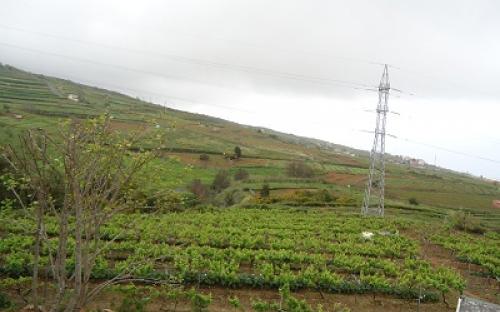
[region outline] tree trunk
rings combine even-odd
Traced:
[[[55,265],[55,278],[57,282],[58,291],[55,297],[53,307],[51,311],[55,311],[59,310],[61,306],[64,299],[64,294],[66,290],[66,282],[67,278],[66,273],[67,248],[68,236],[68,218],[70,201],[67,195],[60,213],[59,232],[59,239]]]
[[[32,294],[34,308],[35,312],[39,311],[38,285],[38,283],[40,251],[41,240],[42,224],[43,213],[41,205],[36,205],[36,228],[35,239],[34,254],[33,275],[32,286],[32,290],[33,296]]]

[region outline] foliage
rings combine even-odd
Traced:
[[[270,193],[269,183],[268,185],[267,183],[263,185],[260,191],[260,197],[265,198],[269,197]]]
[[[0,293],[0,309],[9,308],[11,305],[11,303],[8,297],[5,293],[1,292]]]
[[[357,198],[350,194],[342,194],[336,199],[336,203],[339,205],[346,206],[350,206],[357,205]]]
[[[331,203],[335,202],[337,198],[329,191],[325,189],[316,191],[308,190],[300,190],[281,196],[280,200],[289,203],[297,203],[305,205],[322,205]]]
[[[458,230],[468,232],[470,233],[483,234],[485,233],[486,229],[481,223],[480,220],[475,217],[469,212],[464,211],[461,210],[450,213],[449,218],[450,226]]]
[[[445,233],[447,232],[433,235],[431,239],[434,242],[439,244],[448,249],[455,251],[458,259],[463,262],[476,264],[485,268],[491,277],[500,278],[500,253],[497,246],[500,244],[500,235],[491,232],[487,232],[484,236],[479,236],[461,232],[457,233]]]
[[[191,303],[191,307],[193,312],[199,312],[208,311],[208,306],[212,303],[212,299],[211,294],[205,295],[202,294],[193,289],[191,289],[188,293]]]
[[[237,159],[241,158],[242,154],[242,151],[240,147],[238,146],[237,145],[234,149],[234,153],[236,158]]]
[[[141,312],[145,311],[147,304],[152,300],[148,293],[148,288],[137,287],[131,284],[117,288],[124,296],[123,300],[117,310],[117,312]]]
[[[155,156],[154,151],[133,153],[129,149],[140,139],[146,139],[140,135],[123,137],[110,129],[110,116],[80,121],[74,120],[65,124],[60,134],[54,135],[42,130],[29,130],[21,136],[19,147],[10,145],[5,149],[4,156],[15,170],[20,180],[25,182],[27,191],[33,200],[30,204],[24,201],[14,186],[9,189],[15,194],[27,217],[35,220],[35,239],[32,250],[28,252],[16,250],[6,255],[2,271],[11,276],[23,276],[29,274],[33,275],[32,290],[33,304],[38,305],[38,284],[40,267],[52,273],[58,291],[49,309],[58,310],[62,308],[80,310],[90,298],[105,287],[100,285],[89,289],[91,277],[107,277],[106,261],[100,256],[105,247],[101,237],[101,228],[115,214],[127,207],[127,195],[135,176],[147,162]],[[56,234],[56,240],[51,240],[48,231],[53,221],[58,229],[51,234]],[[148,140],[161,140],[161,136],[154,136]],[[75,277],[70,289],[70,275]]]
[[[188,190],[195,195],[198,199],[199,200],[203,202],[207,200],[209,198],[210,194],[210,189],[207,185],[203,184],[201,180],[199,179],[194,179],[188,186]]]
[[[199,159],[202,161],[208,161],[210,159],[209,155],[204,153],[205,154],[200,154]]]
[[[228,172],[224,170],[220,170],[216,175],[212,183],[211,188],[217,193],[218,193],[225,189],[229,187],[231,183],[230,179],[229,174]]]
[[[135,265],[131,274],[138,278],[177,278],[188,284],[219,285],[225,287],[257,287],[278,288],[286,284],[293,290],[307,288],[338,293],[354,293],[377,292],[404,298],[414,298],[419,295],[414,285],[420,285],[425,290],[426,300],[436,300],[435,293],[454,289],[461,290],[461,279],[456,272],[433,269],[427,261],[414,260],[418,255],[418,243],[398,234],[398,229],[408,227],[408,221],[338,216],[325,212],[311,210],[306,213],[289,209],[272,209],[268,210],[243,208],[190,210],[174,214],[155,215],[141,214],[118,214],[103,229],[103,239],[110,240],[118,236],[118,240],[110,242],[104,259],[98,261],[99,274],[113,275],[141,259],[140,265]],[[14,265],[23,273],[31,267],[29,257],[17,264],[17,257],[24,259],[26,247],[34,241],[20,232],[0,242],[0,262],[2,271]],[[364,231],[391,233],[391,235],[375,235],[372,240],[363,240],[360,234]],[[480,259],[489,259],[491,268],[499,266],[492,254]],[[7,231],[15,231],[17,224],[7,224]],[[133,222],[137,227],[128,231],[125,226]],[[251,266],[251,272],[241,270],[242,266]],[[356,281],[344,276],[358,276]]]
[[[249,175],[248,171],[242,168],[240,168],[235,172],[234,176],[234,180],[239,181],[248,179]]]
[[[409,197],[408,203],[411,205],[419,206],[417,205],[419,205],[419,201],[416,198],[412,197],[410,199]]]
[[[304,162],[297,161],[293,161],[288,164],[286,168],[286,172],[288,176],[292,177],[303,178],[309,178],[313,177],[314,173],[313,169]]]
[[[178,212],[184,210],[184,209],[193,207],[197,202],[197,200],[194,196],[196,195],[189,193],[182,193],[167,189],[161,193],[156,196],[155,200],[154,205],[157,211],[162,212]]]
[[[260,299],[254,299],[256,300],[251,300],[251,304],[253,309],[258,312],[262,312],[273,311],[273,310],[270,303],[267,302]]]
[[[318,306],[317,310],[313,309],[305,300],[301,300],[291,295],[288,284],[286,284],[279,288],[280,298],[279,302],[272,301],[270,302],[259,299],[251,300],[252,308],[256,311],[271,312],[281,312],[285,311],[290,312],[322,312],[323,310],[322,305]],[[334,311],[343,311],[348,312],[348,310],[339,309],[339,305],[335,305]]]
[[[230,305],[236,309],[238,309],[242,306],[241,305],[239,298],[236,296],[232,297],[228,297],[228,301]]]

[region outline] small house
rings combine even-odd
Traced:
[[[79,101],[79,99],[78,95],[74,94],[68,94],[67,98],[72,101],[77,102]]]

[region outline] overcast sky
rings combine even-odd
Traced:
[[[437,1],[395,1],[367,0],[363,1],[227,0],[104,1],[100,0],[68,1],[2,0],[0,14],[0,62],[38,73],[55,76],[119,91],[179,109],[212,115],[238,122],[316,138],[367,150],[371,148],[372,134],[363,131],[373,131],[375,116],[373,112],[378,100],[377,93],[365,89],[377,87],[382,71],[381,63],[389,63],[391,86],[403,92],[392,91],[389,108],[401,115],[389,114],[387,131],[399,139],[388,138],[387,151],[393,154],[409,155],[448,168],[500,180],[500,1]]]

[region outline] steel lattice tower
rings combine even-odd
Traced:
[[[385,180],[385,146],[386,124],[386,119],[388,111],[388,105],[390,86],[388,70],[388,66],[385,65],[378,89],[379,99],[376,111],[377,115],[376,120],[375,134],[373,144],[370,155],[370,164],[369,173],[362,210],[362,215],[369,215],[384,216],[384,202]]]

